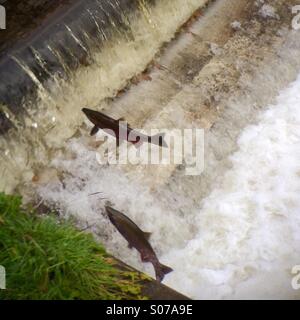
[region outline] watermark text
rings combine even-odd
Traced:
[[[295,275],[292,280],[291,284],[293,289],[295,290],[299,290],[300,288],[300,265],[297,265],[293,267],[291,272],[292,272],[293,275]]]
[[[299,30],[300,28],[300,5],[297,5],[292,7],[292,12],[295,16],[292,21],[292,28],[295,30]]]
[[[0,5],[0,30],[6,29],[6,10],[4,6]]]
[[[0,290],[5,290],[6,288],[6,271],[4,267],[0,265]]]
[[[202,175],[204,168],[204,130],[200,129],[173,129],[159,130],[153,129],[146,132],[141,130],[137,131],[135,130],[129,133],[129,134],[121,128],[127,128],[127,124],[121,123],[117,135],[114,131],[105,129],[98,133],[97,140],[101,145],[98,150],[96,156],[98,163],[102,165],[140,165],[144,166],[148,165],[163,166],[183,166],[185,169],[185,175],[192,176]],[[119,147],[116,142],[116,141],[119,141]],[[129,143],[122,143],[126,141]]]

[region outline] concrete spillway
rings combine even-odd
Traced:
[[[292,1],[273,1],[269,3],[240,0],[213,1],[206,7],[207,1],[178,1],[131,1],[129,7],[127,1],[111,1],[103,8],[104,1],[78,2],[78,6],[56,11],[47,19],[45,31],[32,34],[16,48],[7,48],[9,54],[2,57],[2,68],[6,74],[0,92],[2,110],[1,165],[1,188],[10,191],[16,188],[29,199],[34,197],[58,208],[64,216],[75,216],[80,226],[89,225],[94,234],[104,243],[110,252],[132,266],[153,275],[152,267],[141,264],[137,253],[126,248],[126,243],[115,231],[103,213],[103,201],[88,194],[102,191],[115,207],[129,215],[146,231],[153,231],[152,242],[162,261],[174,268],[174,272],[166,277],[166,284],[193,298],[287,297],[298,298],[297,292],[290,287],[290,271],[299,256],[299,203],[294,195],[300,190],[296,178],[300,168],[296,164],[299,123],[296,110],[292,107],[300,101],[288,102],[298,87],[297,81],[289,91],[284,89],[297,78],[300,70],[300,33],[291,29],[292,14],[289,5],[295,5]],[[205,130],[205,171],[199,176],[185,176],[186,164],[156,166],[130,165],[100,166],[95,155],[99,146],[96,140],[88,136],[92,125],[82,117],[80,109],[87,106],[101,110],[116,118],[124,117],[133,127],[148,129],[174,129],[197,128]],[[275,135],[276,128],[284,131],[288,141],[294,141],[287,150],[280,144],[281,138]],[[279,158],[286,153],[294,155],[285,157],[289,164],[282,172],[279,167]],[[202,8],[180,33],[174,34],[198,8]],[[285,179],[292,182],[285,189],[285,194],[279,192],[278,184]],[[271,153],[274,148],[279,152],[268,159],[261,148]],[[295,114],[295,120],[288,118],[289,111]],[[279,116],[282,122],[272,127]],[[147,68],[147,76],[138,74]],[[283,89],[281,99],[276,98]]]
[[[153,1],[140,2],[136,1],[76,1],[71,3],[67,1],[57,1],[57,5],[46,7],[43,20],[39,21],[28,30],[16,44],[10,44],[8,39],[2,44],[3,49],[1,53],[1,73],[4,79],[1,83],[1,94],[2,102],[14,110],[22,111],[21,107],[24,99],[37,98],[38,90],[42,90],[46,83],[55,76],[66,79],[71,76],[70,71],[80,67],[93,64],[93,52],[102,48],[117,35],[125,38],[130,36],[130,15],[134,16],[138,12],[147,14],[148,7]],[[25,13],[35,20],[30,6]]]
[[[73,135],[82,120],[81,110],[82,106],[95,106],[106,99],[115,97],[119,89],[124,88],[132,77],[145,69],[164,43],[170,40],[179,26],[185,22],[196,9],[204,5],[208,1],[193,0],[184,2],[180,1],[164,1],[157,3],[153,1],[124,1],[58,1],[54,7],[47,1],[29,5],[27,14],[33,19],[37,13],[36,5],[41,11],[45,5],[45,12],[37,25],[31,25],[20,30],[15,20],[7,22],[16,28],[9,38],[2,32],[3,40],[0,64],[1,82],[0,86],[1,124],[1,132],[6,136],[1,142],[2,155],[8,150],[15,163],[10,163],[5,170],[5,178],[1,179],[7,191],[9,189],[8,176],[11,170],[11,188],[20,182],[26,170],[43,160],[47,152],[52,148],[60,147],[63,140]],[[17,38],[17,42],[12,44],[12,37]],[[2,169],[7,161],[3,159]],[[11,4],[12,13],[15,7]],[[22,139],[18,138],[22,131]],[[9,18],[10,6],[7,11]]]

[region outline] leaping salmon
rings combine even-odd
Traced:
[[[151,262],[155,270],[156,275],[156,279],[161,282],[164,280],[165,275],[173,271],[171,268],[160,263],[149,241],[151,234],[146,232],[143,232],[135,223],[122,213],[108,206],[105,207],[105,208],[109,218],[112,223],[117,229],[120,233],[128,242],[129,248],[135,248],[140,254],[143,262]]]
[[[120,140],[125,140],[134,144],[137,148],[144,143],[148,143],[160,146],[161,147],[168,147],[168,146],[164,139],[165,135],[164,133],[160,133],[154,136],[148,136],[134,130],[128,124],[124,126],[124,119],[120,119],[116,120],[100,112],[85,108],[81,110],[87,117],[94,125],[94,126],[91,132],[91,136],[95,135],[101,129],[105,131],[110,134],[113,132],[117,140],[117,144],[119,145]]]

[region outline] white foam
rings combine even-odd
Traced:
[[[104,196],[113,201],[116,208],[124,212],[146,231],[152,231],[153,235],[151,241],[162,262],[172,267],[175,271],[166,277],[166,284],[194,298],[292,298],[299,297],[300,293],[291,288],[291,268],[300,263],[300,92],[300,78],[280,94],[276,104],[271,106],[259,116],[257,124],[247,127],[239,138],[238,145],[239,150],[231,156],[232,169],[216,181],[213,192],[186,216],[179,215],[180,202],[172,204],[162,197],[155,197],[149,188],[145,186],[138,171],[135,177],[116,166],[100,167],[96,160],[95,151],[88,147],[85,139],[73,139],[67,147],[73,154],[70,160],[56,159],[53,164],[58,170],[65,172],[64,185],[56,181],[40,188],[40,193],[46,200],[56,203],[66,215],[71,214],[78,218],[80,224],[94,225],[91,229],[105,245],[109,251],[126,262],[153,275],[152,267],[141,263],[137,252],[128,249],[126,242],[116,231],[103,214],[104,201],[98,199],[103,195],[88,197],[90,193],[104,191]]]
[[[91,229],[109,251],[127,263],[153,275],[152,266],[142,264],[136,251],[128,249],[126,242],[116,231],[103,214],[104,201],[98,199],[103,195],[88,197],[90,193],[103,191],[105,196],[113,202],[113,206],[125,213],[137,223],[143,230],[154,232],[151,241],[161,261],[176,270],[165,278],[165,283],[193,298],[299,298],[300,292],[291,289],[291,269],[296,264],[300,264],[300,202],[299,198],[300,184],[300,78],[279,95],[276,103],[260,114],[256,125],[249,126],[245,129],[238,142],[238,151],[231,156],[232,169],[215,181],[214,188],[209,196],[195,205],[181,198],[172,199],[172,191],[179,179],[168,179],[165,186],[166,193],[153,192],[145,181],[143,168],[132,167],[125,169],[115,166],[102,167],[97,163],[95,152],[85,138],[73,139],[67,145],[67,151],[72,153],[69,161],[66,153],[54,161],[53,167],[64,173],[63,184],[58,181],[51,181],[39,190],[44,199],[57,205],[66,216],[71,214],[79,219],[79,226],[94,225]],[[282,63],[272,65],[274,74],[268,69],[262,69],[255,81],[251,77],[249,85],[250,100],[229,102],[228,109],[232,108],[231,103],[239,105],[242,112],[258,99],[260,106],[267,96],[272,96],[283,83],[294,75],[299,68],[297,43],[294,32],[290,41],[280,54]],[[192,193],[196,185],[183,182],[178,188]],[[233,111],[228,125],[239,131],[243,124],[235,124]],[[169,108],[165,115],[166,119],[173,116],[175,109]],[[179,105],[175,97],[173,102]],[[184,207],[188,212],[181,212]]]
[[[104,197],[111,201],[113,206],[125,213],[132,219],[145,231],[153,232],[151,240],[157,253],[167,253],[173,246],[178,248],[184,240],[189,238],[190,230],[190,224],[181,216],[174,214],[174,209],[168,203],[156,198],[144,184],[138,169],[135,176],[122,170],[122,166],[104,166],[97,163],[95,150],[88,148],[85,139],[72,139],[68,145],[68,151],[73,153],[71,160],[66,160],[65,153],[51,164],[60,172],[64,172],[63,183],[54,179],[39,187],[39,193],[44,200],[57,207],[65,217],[74,216],[78,221],[79,226],[84,228],[88,225],[93,225],[91,229],[99,238],[109,252],[135,267],[154,275],[152,267],[143,265],[140,260],[138,253],[127,248],[127,243],[111,224],[104,214],[104,209],[105,200],[100,199]],[[97,192],[103,192],[103,194],[88,196]],[[177,231],[180,225],[180,233]]]
[[[164,256],[164,260],[176,270],[167,279],[166,283],[174,288],[195,298],[300,298],[300,292],[294,291],[291,286],[291,269],[296,264],[300,264],[300,113],[300,76],[297,81],[280,94],[276,104],[271,106],[259,116],[259,123],[246,128],[238,141],[239,149],[231,158],[233,167],[216,184],[214,191],[202,202],[201,207],[193,219],[198,231],[198,235],[182,249],[174,249]]]
[[[272,6],[268,4],[264,4],[261,8],[259,12],[262,17],[266,19],[269,18],[280,19],[279,15],[276,13],[276,9]]]

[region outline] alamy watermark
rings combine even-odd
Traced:
[[[6,10],[4,6],[0,5],[0,30],[2,29],[6,29]]]
[[[0,290],[5,290],[6,288],[6,271],[4,267],[0,265]]]
[[[292,28],[295,30],[299,30],[300,28],[300,5],[296,5],[292,7],[292,12],[295,16],[292,21]]]
[[[295,290],[299,290],[300,288],[300,265],[295,265],[292,269],[292,271],[291,271],[293,275],[295,275],[292,280],[291,284],[293,289]]]
[[[134,130],[128,137],[125,129],[125,137],[121,135],[122,128],[127,128],[127,124],[121,123],[117,134],[110,130],[102,130],[97,136],[97,142],[100,142],[100,146],[97,152],[96,157],[99,164],[104,165],[108,164],[111,165],[153,165],[166,166],[170,165],[178,166],[182,165],[185,169],[185,175],[192,176],[202,175],[204,168],[204,129],[183,129],[161,130],[152,129],[147,132]],[[143,137],[144,142],[135,144],[135,142],[140,133]],[[164,146],[160,148],[160,134],[163,139]],[[117,141],[126,141],[130,143],[120,143],[118,147]],[[148,142],[145,137],[152,137]]]

